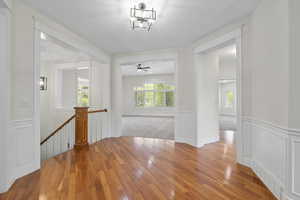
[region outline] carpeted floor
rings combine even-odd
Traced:
[[[172,117],[140,117],[135,117],[129,116],[131,117],[123,117],[122,120],[122,135],[125,136],[131,136],[142,137],[151,138],[170,139],[174,139],[174,118]]]

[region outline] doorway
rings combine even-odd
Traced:
[[[204,44],[195,49],[195,59],[197,75],[197,138],[198,146],[201,147],[207,144],[220,141],[235,147],[237,161],[241,161],[242,146],[241,133],[241,55],[241,34],[240,30],[236,30]]]
[[[175,112],[175,62],[172,60],[165,60],[161,61],[155,60],[145,62],[121,64],[122,78],[123,110],[122,115],[122,136],[128,136],[150,138],[154,138],[174,140],[175,130],[174,124]]]
[[[109,96],[110,84],[108,60],[101,61],[101,59],[94,55],[95,53],[91,45],[80,42],[80,39],[74,40],[70,40],[59,33],[37,23],[38,28],[35,29],[35,66],[34,70],[35,76],[34,100],[35,116],[34,115],[35,130],[39,138],[41,146],[39,151],[42,160],[44,160],[73,148],[75,127],[74,114],[74,107],[88,107],[92,110],[110,109]],[[96,113],[88,117],[89,122],[88,130],[89,128],[88,143],[94,143],[110,135],[109,116],[103,113]]]
[[[218,65],[218,90],[219,120],[220,140],[227,145],[234,145],[235,133],[237,129],[236,100],[237,102],[236,81],[237,60],[236,51],[236,43],[232,43],[218,50],[217,49],[217,53],[219,58]]]
[[[44,32],[40,32],[39,51],[40,75],[40,94],[39,99],[40,105],[40,121],[41,157],[44,160],[72,148],[74,141],[73,142],[74,128],[74,120],[65,125],[63,129],[56,133],[57,128],[61,126],[74,114],[74,107],[76,106],[85,107],[90,105],[90,67],[91,69],[90,57],[73,47]],[[46,139],[52,135],[51,139]]]

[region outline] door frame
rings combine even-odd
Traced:
[[[243,63],[242,59],[243,55],[242,36],[243,24],[242,26],[232,31],[225,33],[222,35],[213,39],[203,43],[195,48],[194,51],[194,56],[195,60],[198,55],[207,51],[215,48],[219,48],[231,41],[233,41],[236,45],[237,66],[236,77],[236,113],[237,127],[236,134],[235,132],[236,138],[235,142],[237,153],[237,162],[241,163],[245,163],[243,161],[243,146],[242,123],[242,67],[243,69],[242,63]]]
[[[91,59],[96,61],[102,64],[110,64],[110,57],[90,44],[90,43],[73,33],[58,24],[49,22],[45,22],[39,18],[34,16],[33,19],[34,56],[33,61],[34,59],[34,66],[33,75],[34,73],[33,82],[33,96],[34,101],[33,116],[33,122],[34,130],[36,137],[36,145],[35,149],[36,155],[40,155],[40,140],[41,136],[40,129],[40,68],[40,43],[41,39],[40,36],[41,32],[42,32],[63,42],[88,55]]]

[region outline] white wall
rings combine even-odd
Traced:
[[[11,150],[9,145],[11,141],[9,132],[10,110],[10,74],[11,76],[10,69],[10,42],[9,44],[10,39],[9,34],[10,36],[10,27],[9,25],[10,15],[9,11],[4,4],[5,2],[0,1],[0,61],[0,89],[1,93],[0,96],[1,101],[0,108],[0,125],[1,129],[0,136],[1,137],[0,144],[0,193],[8,189],[10,183],[9,168],[9,156],[10,156],[7,152]]]
[[[5,105],[11,107],[12,112],[11,117],[11,123],[6,123],[9,127],[8,141],[4,141],[6,145],[0,147],[5,149],[0,153],[1,159],[7,159],[5,163],[7,166],[1,174],[0,180],[4,182],[0,187],[1,192],[8,189],[15,179],[36,170],[40,167],[40,137],[37,118],[38,112],[34,108],[35,94],[39,95],[39,92],[34,93],[34,89],[39,84],[35,77],[34,70],[34,51],[35,25],[35,20],[39,21],[39,28],[47,29],[46,33],[54,29],[56,34],[60,36],[59,39],[70,42],[75,44],[76,48],[81,49],[86,53],[90,55],[94,58],[106,64],[110,64],[110,56],[92,45],[86,40],[68,30],[64,27],[41,15],[34,10],[26,6],[20,1],[13,1],[11,4],[11,9],[12,20],[10,23],[13,32],[9,35],[12,41],[11,43],[12,49],[11,53],[12,57],[12,64],[10,65],[11,73],[11,96],[11,105]],[[6,175],[3,180],[2,173]],[[3,166],[1,161],[1,170]]]
[[[15,2],[14,33],[14,45],[14,69],[13,78],[12,82],[14,83],[13,104],[13,119],[19,119],[32,118],[33,114],[33,77],[34,61],[33,57],[34,49],[34,19],[39,22],[39,26],[43,28],[48,26],[55,30],[60,36],[58,39],[68,42],[73,42],[71,45],[85,53],[104,63],[109,63],[110,59],[109,55],[95,47],[84,39],[51,20],[41,15],[33,9],[25,5],[19,1]],[[51,35],[53,33],[47,33]]]
[[[187,143],[196,146],[197,144],[197,135],[196,122],[197,118],[196,113],[196,99],[197,95],[196,94],[196,72],[194,67],[193,48],[184,48],[178,50],[177,68],[176,75],[176,98],[177,96],[176,102],[177,110],[175,120],[175,141]]]
[[[263,0],[251,17],[249,24],[248,51],[249,59],[245,66],[251,68],[252,76],[252,106],[251,113],[249,113],[253,118],[270,122],[279,125],[284,126],[288,126],[288,106],[289,86],[288,82],[289,68],[289,40],[288,1],[284,0]]]
[[[150,108],[137,108],[135,105],[135,95],[134,88],[138,86],[142,86],[145,84],[144,83],[153,81],[157,82],[161,82],[173,85],[175,84],[174,75],[174,74],[163,74],[161,75],[156,75],[134,76],[123,76],[122,80],[123,96],[123,114],[128,115],[142,115],[146,114],[151,115],[167,115],[174,116],[175,114],[175,107],[171,108],[172,107]]]
[[[299,77],[300,71],[299,64],[300,66],[300,59],[299,55],[300,49],[300,15],[299,10],[300,6],[300,2],[296,0],[290,0],[290,26],[291,30],[290,35],[291,39],[290,40],[291,50],[290,48],[291,53],[290,58],[291,63],[290,72],[290,95],[289,118],[289,127],[295,129],[300,129],[300,117],[299,119],[300,107],[299,103],[300,101],[300,95],[299,91],[300,83]]]
[[[289,128],[294,122],[295,117],[299,118],[299,113],[296,114],[297,107],[291,107],[299,94],[299,89],[296,93],[295,87],[297,83],[293,82],[298,70],[293,71],[293,62],[292,55],[298,54],[297,49],[293,49],[297,43],[299,34],[291,35],[292,31],[298,29],[291,25],[291,21],[299,21],[299,14],[296,16],[291,15],[291,11],[298,5],[290,5],[294,1],[288,0],[263,0],[250,18],[248,25],[245,29],[244,34],[244,44],[245,48],[244,57],[243,87],[244,91],[244,108],[243,132],[244,144],[243,152],[245,160],[261,178],[264,182],[278,198],[283,198],[300,199],[300,173],[296,170],[292,170],[300,167],[299,153],[299,132]],[[299,2],[297,10],[295,13],[299,13]],[[291,109],[294,114],[291,115]]]
[[[300,111],[300,104],[299,106],[300,98],[300,79],[299,81],[300,73],[300,59],[299,55],[300,49],[300,12],[299,14],[300,6],[300,2],[297,0],[290,0],[289,2],[290,16],[290,55],[290,70],[289,77],[290,75],[289,84],[290,88],[289,93],[289,130],[290,134],[289,139],[289,143],[288,155],[290,155],[288,161],[290,164],[287,169],[288,171],[287,175],[288,183],[288,188],[290,196],[295,199],[300,199],[300,154],[300,119],[299,115]]]
[[[214,52],[210,52],[208,53],[204,53],[197,56],[198,57],[196,65],[197,75],[197,92],[196,90],[197,98],[197,146],[200,147],[208,143],[215,142],[219,140],[219,107],[218,90],[219,60],[219,56]]]
[[[64,66],[68,68],[69,64],[70,65],[76,66],[76,63],[70,64],[72,63],[61,64],[41,63],[41,70],[40,74],[47,77],[48,87],[46,91],[40,91],[40,117],[41,131],[40,129],[41,136],[41,140],[45,139],[53,131],[61,125],[67,119],[75,113],[73,107],[76,106],[76,84],[75,69],[71,69],[61,70]],[[62,80],[67,85],[60,86]],[[57,88],[62,88],[62,90],[58,92]],[[62,73],[58,73],[59,69]]]
[[[219,58],[219,79],[223,79],[234,80],[236,79],[236,75],[237,61],[236,55],[232,54],[228,54],[230,55],[220,55]]]

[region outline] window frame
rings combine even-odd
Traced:
[[[54,74],[55,86],[55,96],[54,94],[55,102],[55,108],[58,109],[65,110],[69,110],[73,109],[74,106],[81,106],[79,103],[78,93],[79,85],[80,84],[78,71],[82,70],[75,67],[57,67]],[[73,80],[75,85],[75,105],[63,105],[63,101],[62,99],[64,98],[62,92],[63,84],[63,71],[68,69],[73,69],[75,72],[75,76]],[[87,69],[88,71],[88,102],[87,106],[90,106],[90,104],[91,98],[90,100],[91,91],[90,70],[89,66]]]
[[[237,110],[237,106],[236,85],[236,80],[234,79],[223,79],[219,80],[219,113],[222,115],[236,115]],[[228,92],[232,92],[233,94],[233,106],[231,107],[226,106],[226,100],[224,100],[228,97],[226,96]],[[227,84],[231,84],[233,85],[231,90],[227,89],[224,90],[224,85],[226,85]]]
[[[137,86],[133,88],[134,94],[134,104],[135,108],[141,109],[154,108],[174,108],[175,106],[175,100],[174,103],[172,106],[168,106],[167,104],[167,100],[166,93],[169,92],[173,92],[174,97],[175,99],[175,91],[176,89],[174,85],[175,84],[172,84],[164,82],[147,82],[142,85],[144,86]],[[145,93],[147,92],[153,92],[153,106],[146,106],[146,102]],[[163,98],[164,106],[156,106],[156,99],[158,91],[163,93]],[[144,103],[140,105],[142,105],[143,106],[139,106],[137,105],[138,101],[138,97],[137,93],[139,92],[142,93]],[[154,85],[156,84],[163,84],[165,88],[161,89],[155,89]],[[148,84],[153,84],[153,89],[145,89],[145,85]],[[174,89],[166,89],[165,86],[169,86],[174,87]],[[138,90],[138,88],[140,89],[142,90]]]

